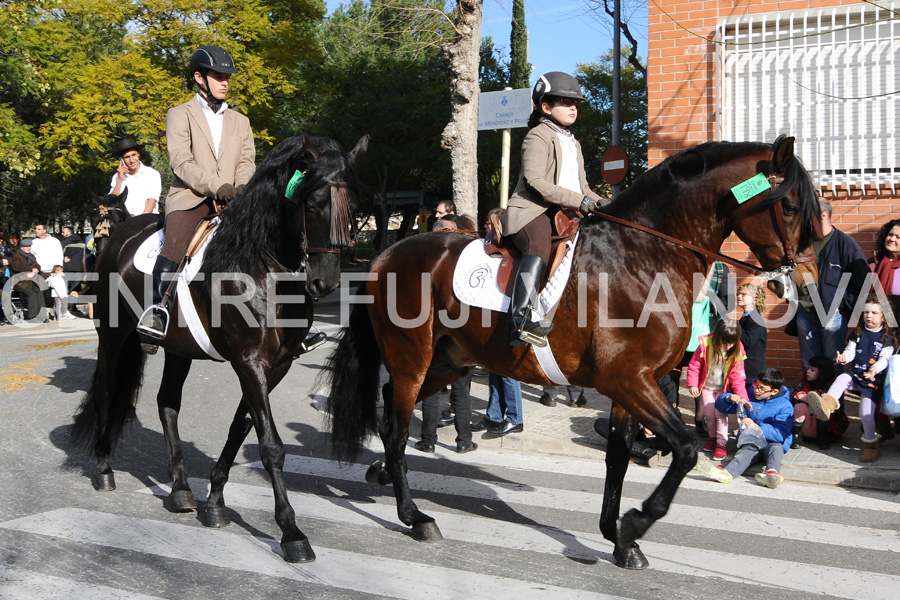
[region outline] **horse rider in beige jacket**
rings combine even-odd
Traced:
[[[513,242],[523,255],[512,292],[509,316],[509,345],[518,347],[528,343],[541,347],[545,346],[553,323],[531,320],[531,308],[536,301],[537,287],[550,256],[553,215],[562,208],[578,210],[585,216],[609,202],[591,190],[586,179],[583,156],[580,145],[569,130],[577,117],[578,107],[583,100],[580,84],[570,74],[559,72],[550,72],[543,75],[534,86],[532,96],[534,109],[528,121],[529,130],[522,143],[522,170],[515,190],[501,219],[502,235]]]
[[[165,202],[165,240],[153,269],[153,304],[141,317],[137,330],[151,338],[162,339],[167,329],[168,313],[161,303],[172,274],[176,272],[199,222],[216,213],[215,203],[223,204],[233,200],[250,179],[255,170],[255,149],[253,133],[247,117],[227,107],[224,100],[228,91],[230,75],[238,72],[229,53],[217,46],[204,46],[193,53],[188,70],[189,88],[196,84],[199,90],[193,99],[168,110],[166,121],[166,138],[170,165],[175,176]]]

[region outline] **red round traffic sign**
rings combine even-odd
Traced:
[[[617,185],[622,182],[627,174],[629,165],[627,154],[623,148],[619,146],[611,146],[602,154],[601,165],[601,175],[606,182],[611,185]]]

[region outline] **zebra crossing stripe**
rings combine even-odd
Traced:
[[[471,572],[315,546],[318,560],[307,564],[290,564],[281,558],[277,540],[252,537],[243,532],[237,534],[190,525],[177,524],[73,508],[64,508],[0,523],[0,527],[40,535],[132,551],[239,571],[245,571],[336,588],[406,600],[438,600],[451,597],[478,600],[495,600],[502,597],[557,600],[612,600],[618,597],[605,594]],[[423,585],[423,580],[434,584]]]
[[[701,477],[694,470],[683,481],[679,490],[696,490],[709,493],[758,498],[764,502],[769,500],[806,502],[816,506],[825,505],[841,507],[851,506],[860,509],[900,512],[900,495],[873,490],[856,489],[788,481],[776,490],[760,487],[751,479],[740,478],[730,485],[722,485]],[[535,471],[605,480],[606,467],[601,455],[595,460],[546,455],[480,447],[478,451],[462,455],[438,445],[436,455],[424,455],[414,451],[407,451],[424,460],[447,461],[489,467],[500,467],[517,471],[530,472]],[[658,485],[666,473],[664,468],[651,469],[632,464],[627,472],[626,482],[650,485]],[[379,440],[372,439],[366,447],[379,455],[383,455],[383,447]]]
[[[645,541],[640,543],[654,570],[703,578],[713,577],[745,585],[767,586],[852,599],[859,598],[859,572],[854,570],[733,554]],[[462,542],[566,557],[617,569],[612,563],[611,544],[598,533],[572,532],[549,526],[520,524],[459,514],[428,510],[441,526],[444,537]],[[322,520],[381,529],[384,522],[397,523],[396,507],[392,504],[351,501],[337,495],[326,498],[311,494],[289,492],[290,499],[299,520]],[[236,508],[270,512],[274,502],[270,488],[230,482],[226,490],[227,504]],[[894,600],[900,576],[866,573],[865,580],[884,592],[873,591],[872,600]],[[200,479],[191,479],[192,492],[201,502],[208,492],[208,482]],[[785,538],[785,531],[771,521],[772,517],[766,517],[774,537]],[[140,491],[165,496],[169,490],[160,486]],[[720,570],[724,565],[740,564],[741,568],[732,574]],[[819,524],[804,521],[795,525],[816,528]],[[848,539],[842,547],[853,548],[853,540]],[[766,580],[759,580],[758,573],[766,573]],[[394,528],[398,531],[407,529],[398,523]],[[707,515],[697,508],[697,518]],[[742,578],[739,573],[753,574]],[[733,514],[729,523],[737,520]],[[875,548],[891,552],[890,548]]]
[[[163,600],[158,597],[135,593],[104,586],[12,567],[6,567],[0,574],[0,600],[51,600],[55,599],[66,600]]]
[[[900,552],[900,538],[893,532],[837,523],[818,523],[814,521],[756,513],[738,512],[704,506],[698,507],[682,504],[672,504],[665,518],[666,523],[695,528],[706,528],[718,531],[723,523],[729,523],[732,530],[738,533],[757,534],[760,530],[776,531],[779,538],[805,542],[830,543],[846,548],[861,548]],[[598,513],[602,503],[602,488],[598,486],[597,492],[588,492],[543,488],[524,484],[490,481],[429,473],[408,471],[408,479],[411,490],[424,491],[554,509],[562,507],[575,511]],[[359,482],[363,480],[366,467],[362,465],[342,466],[332,460],[290,455],[285,460],[284,471],[312,476]],[[622,497],[622,511],[641,507],[644,498]],[[706,488],[727,487],[708,481],[702,481]],[[764,489],[748,482],[746,489],[755,491]],[[890,503],[886,503],[881,509],[897,510]],[[263,468],[259,462],[249,464],[256,468]]]

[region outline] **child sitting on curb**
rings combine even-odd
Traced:
[[[716,409],[724,413],[738,413],[740,430],[737,439],[738,449],[732,461],[724,468],[713,464],[701,456],[697,468],[704,476],[722,483],[728,483],[745,472],[747,468],[760,460],[765,460],[765,470],[755,476],[759,485],[775,489],[784,481],[780,474],[782,458],[790,449],[792,438],[791,432],[794,416],[789,390],[784,386],[784,375],[776,368],[767,368],[761,372],[752,385],[755,401],[749,401],[736,394],[720,394],[715,403]],[[746,409],[746,415],[741,419],[739,409]]]

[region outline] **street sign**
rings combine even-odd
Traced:
[[[532,109],[530,88],[517,89],[492,92],[484,92],[479,94],[478,130],[505,129],[517,127],[526,127]]]
[[[606,149],[602,156],[601,163],[601,174],[604,180],[611,185],[617,185],[623,181],[628,171],[629,163],[627,155],[623,148],[619,146],[611,146]]]

